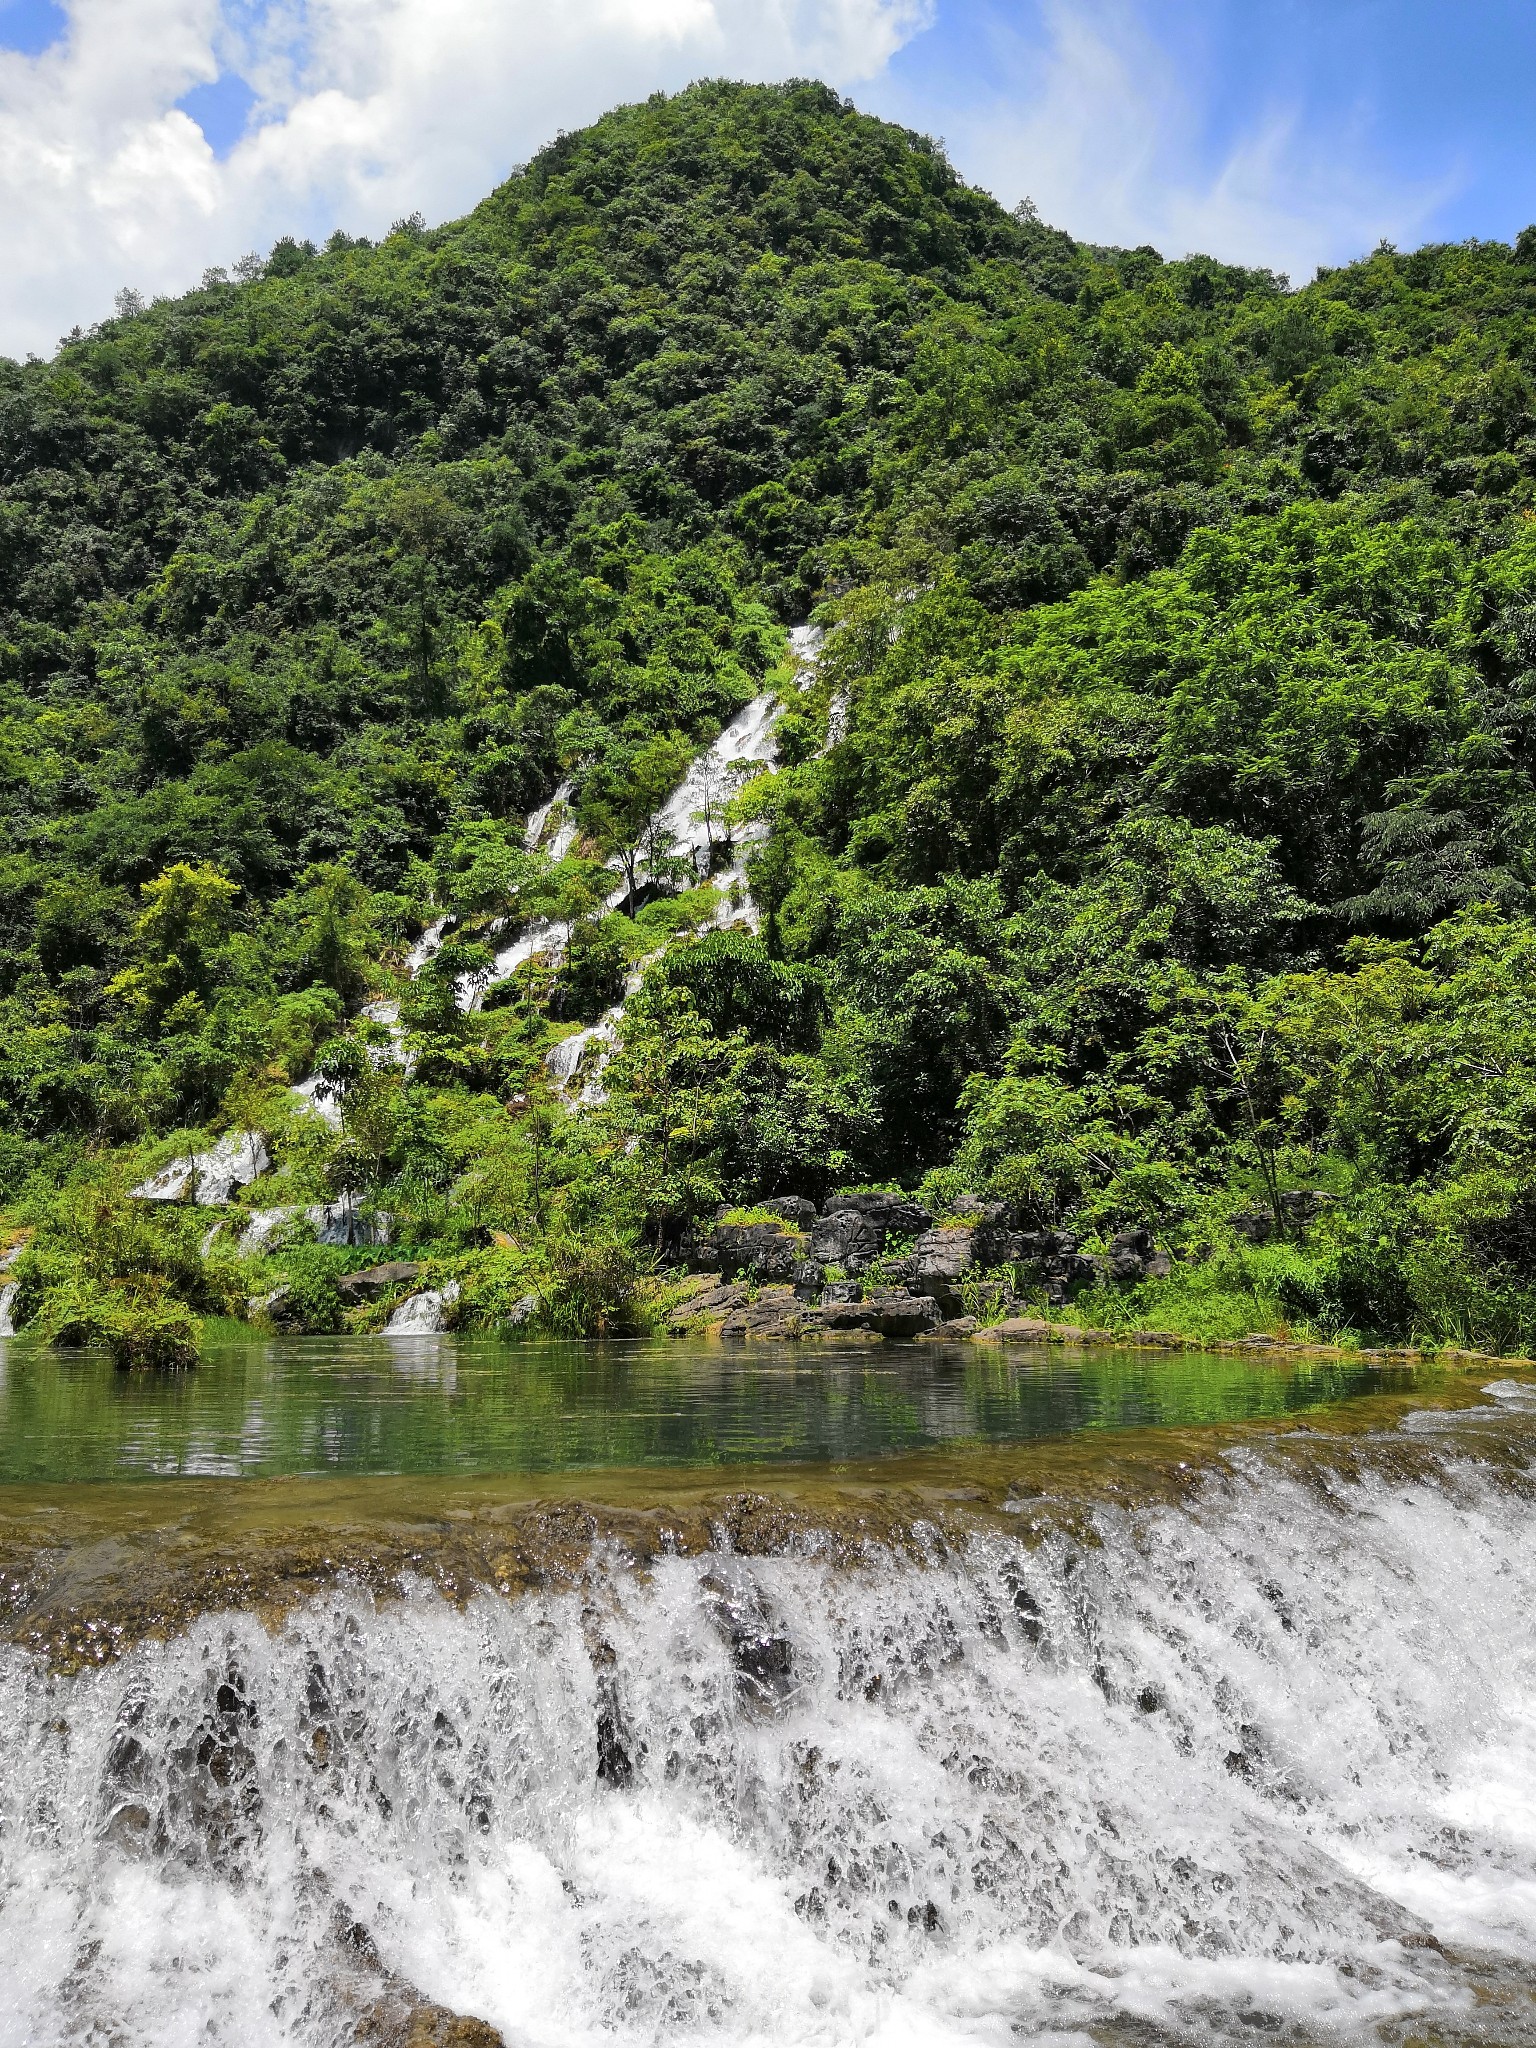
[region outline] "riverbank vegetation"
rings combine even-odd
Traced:
[[[823,87],[707,84],[564,135],[459,224],[277,246],[263,264],[68,337],[54,359],[0,369],[0,1236],[34,1233],[6,1272],[20,1326],[178,1352],[202,1315],[259,1314],[278,1292],[300,1328],[378,1323],[391,1295],[349,1302],[339,1283],[392,1245],[476,1327],[620,1328],[659,1322],[688,1231],[717,1208],[858,1186],[911,1189],[939,1221],[973,1199],[1093,1253],[1145,1225],[1172,1271],[1098,1291],[1079,1320],[1536,1347],[1536,238],[1372,254],[1302,285],[1212,260],[1092,247],[961,184],[934,143],[859,115]],[[679,862],[656,822],[691,758],[765,690],[779,692],[776,773],[721,778],[702,794],[704,857]],[[233,1131],[259,1134],[267,1166],[219,1208],[130,1192]],[[524,823],[561,786],[567,832],[530,847]],[[791,660],[785,628],[812,617],[826,632],[815,666]],[[510,934],[548,937],[508,976],[493,964]],[[569,1071],[551,1048],[608,1019]],[[741,860],[762,928],[742,920]]]

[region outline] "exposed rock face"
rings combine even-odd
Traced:
[[[849,1274],[860,1274],[884,1249],[886,1233],[877,1222],[854,1210],[839,1210],[825,1216],[816,1223],[810,1237],[810,1252],[813,1259],[824,1265],[836,1265]]]
[[[820,1330],[829,1332],[866,1330],[897,1340],[914,1338],[931,1330],[944,1319],[933,1297],[909,1295],[904,1289],[896,1288],[871,1296],[862,1301],[825,1303],[813,1312]]]
[[[958,1313],[961,1305],[961,1282],[997,1260],[984,1228],[952,1224],[923,1233],[917,1240],[905,1268],[908,1284],[917,1291],[932,1295],[950,1315]]]
[[[907,1196],[883,1190],[843,1190],[829,1196],[822,1205],[823,1216],[851,1212],[861,1214],[889,1235],[914,1235],[930,1227],[933,1221],[931,1213],[919,1203]]]
[[[1335,1199],[1323,1190],[1295,1190],[1280,1194],[1279,1203],[1286,1227],[1285,1234],[1293,1238],[1300,1237],[1315,1219],[1321,1209]],[[1230,1219],[1233,1230],[1251,1244],[1260,1245],[1270,1243],[1279,1235],[1273,1210],[1267,1208],[1236,1213]]]
[[[388,1245],[392,1234],[393,1219],[382,1211],[360,1209],[350,1201],[338,1201],[333,1203],[313,1205],[304,1212],[306,1220],[313,1226],[318,1243],[337,1246]]]
[[[933,1220],[930,1212],[908,1197],[883,1191],[842,1190],[827,1197],[821,1218],[811,1230],[810,1256],[825,1265],[837,1265],[850,1275],[858,1275],[885,1252],[889,1238],[911,1236],[928,1230]]]
[[[722,1561],[722,1570],[703,1577],[700,1588],[703,1608],[728,1650],[736,1672],[738,1697],[744,1710],[754,1718],[768,1718],[780,1712],[797,1689],[792,1640],[759,1587],[749,1580],[740,1581],[724,1576],[728,1568]]]
[[[779,1224],[732,1225],[721,1223],[715,1226],[712,1239],[718,1269],[725,1279],[747,1274],[763,1280],[792,1281],[797,1266],[804,1257],[805,1239],[797,1233],[790,1233]]]
[[[934,1331],[944,1319],[932,1297],[915,1297],[898,1287],[859,1300],[857,1285],[848,1282],[824,1289],[819,1301],[808,1302],[787,1285],[766,1285],[755,1291],[740,1283],[704,1290],[678,1306],[667,1320],[671,1334],[705,1333],[713,1327],[724,1341],[793,1341],[864,1334],[894,1340],[910,1339]]]
[[[1120,1232],[1112,1239],[1107,1253],[1098,1263],[1103,1277],[1118,1285],[1130,1285],[1146,1279],[1167,1277],[1171,1270],[1171,1261],[1167,1254],[1156,1250],[1150,1230],[1143,1226],[1134,1226]]]
[[[263,1138],[253,1131],[228,1132],[211,1150],[179,1158],[131,1191],[138,1199],[161,1201],[191,1200],[201,1205],[222,1206],[230,1202],[236,1192],[269,1170],[270,1160]]]
[[[1094,1258],[1079,1252],[1077,1238],[1070,1233],[1041,1232],[1024,1234],[1021,1256],[1023,1263],[1034,1268],[1043,1284],[1047,1300],[1053,1306],[1060,1306],[1082,1289],[1093,1285],[1100,1275]]]
[[[336,1284],[343,1297],[359,1301],[372,1301],[399,1286],[409,1285],[420,1277],[422,1269],[418,1263],[399,1260],[342,1277]]]
[[[817,1217],[816,1205],[807,1198],[793,1195],[776,1195],[762,1202],[759,1206],[780,1218],[798,1231],[805,1232],[811,1228]]]
[[[251,1256],[277,1242],[286,1228],[301,1212],[299,1205],[280,1205],[250,1212],[248,1220],[237,1242],[237,1249],[241,1256]]]
[[[703,1288],[676,1305],[668,1314],[667,1325],[670,1334],[681,1335],[707,1329],[711,1323],[745,1305],[751,1296],[747,1285],[726,1283]]]
[[[362,1211],[348,1201],[308,1206],[286,1205],[252,1211],[236,1246],[242,1257],[277,1246],[300,1216],[313,1228],[317,1242],[333,1246],[388,1245],[392,1231],[392,1218],[381,1211]]]

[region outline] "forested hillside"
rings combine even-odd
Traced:
[[[459,224],[274,248],[264,264],[66,338],[52,362],[0,363],[0,1233],[36,1232],[17,1264],[17,1317],[52,1335],[236,1307],[280,1280],[307,1328],[362,1315],[337,1284],[377,1252],[208,1234],[209,1209],[130,1198],[144,1176],[232,1130],[259,1134],[269,1165],[236,1210],[346,1200],[463,1288],[458,1314],[490,1326],[528,1299],[557,1328],[638,1316],[693,1220],[784,1193],[901,1186],[941,1218],[971,1196],[1091,1251],[1142,1225],[1174,1259],[1125,1309],[1226,1335],[1274,1325],[1527,1346],[1536,1340],[1536,242],[1387,249],[1296,289],[1268,273],[1085,245],[962,184],[933,143],[860,115],[824,87],[705,84],[561,137]],[[691,758],[765,690],[779,692],[778,770],[708,792],[706,861],[670,859],[653,823]],[[550,1047],[610,1012],[641,968],[599,1082],[568,1088]],[[530,851],[525,821],[566,782],[573,831]],[[827,630],[818,666],[791,661],[786,628],[811,619]],[[546,920],[551,940],[502,977],[496,950]],[[756,910],[709,883],[743,854]]]

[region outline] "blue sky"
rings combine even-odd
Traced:
[[[1143,0],[1143,4],[1049,6],[1042,0],[940,0],[932,27],[907,42],[861,99],[947,136],[959,167],[995,188],[1022,180],[1058,188],[1076,217],[1046,205],[1047,214],[1079,232],[1098,233],[1102,199],[1126,146],[1127,111],[1139,137],[1150,115],[1154,141],[1142,159],[1148,178],[1207,198],[1258,137],[1272,138],[1273,199],[1293,220],[1266,253],[1260,207],[1249,249],[1225,248],[1309,271],[1301,256],[1331,261],[1387,232],[1409,241],[1474,236],[1508,238],[1536,216],[1536,7],[1531,0]],[[1086,94],[1105,119],[1082,165],[1052,179],[1049,152],[1028,156],[1017,144],[1018,129],[1042,90],[1064,19],[1130,53],[1130,110],[1112,92]],[[1150,200],[1145,211],[1156,225],[1167,212]]]
[[[1269,264],[1300,280],[1387,237],[1406,247],[1429,238],[1513,235],[1536,214],[1536,0],[365,0],[0,0],[0,349],[48,351],[64,327],[103,315],[118,287],[171,292],[283,233],[377,232],[418,207],[432,221],[462,212],[557,129],[592,120],[608,105],[705,74],[759,78],[822,75],[867,108],[944,136],[957,168],[1009,205],[1028,193],[1048,218],[1083,236]]]

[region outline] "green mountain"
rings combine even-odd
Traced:
[[[564,135],[458,224],[274,248],[262,269],[70,335],[52,361],[0,366],[0,1203],[35,1234],[15,1308],[52,1334],[235,1304],[279,1276],[312,1328],[346,1313],[335,1279],[375,1254],[302,1245],[242,1257],[202,1212],[124,1191],[231,1129],[260,1132],[272,1165],[237,1205],[370,1204],[464,1286],[464,1315],[492,1323],[526,1292],[573,1327],[620,1313],[646,1260],[716,1204],[871,1183],[1008,1203],[1015,1230],[1070,1232],[1090,1248],[1137,1224],[1182,1258],[1123,1307],[1213,1331],[1270,1324],[1536,1343],[1536,755],[1536,240],[1378,251],[1297,290],[1267,272],[1086,245],[963,185],[933,142],[858,114],[825,87],[708,84]],[[778,692],[777,773],[705,778],[702,861],[679,862],[655,821],[691,759],[766,691]],[[526,819],[568,784],[555,852],[526,845]],[[550,1047],[609,1015],[570,1088]],[[812,618],[827,632],[818,664],[791,660],[786,628]]]

